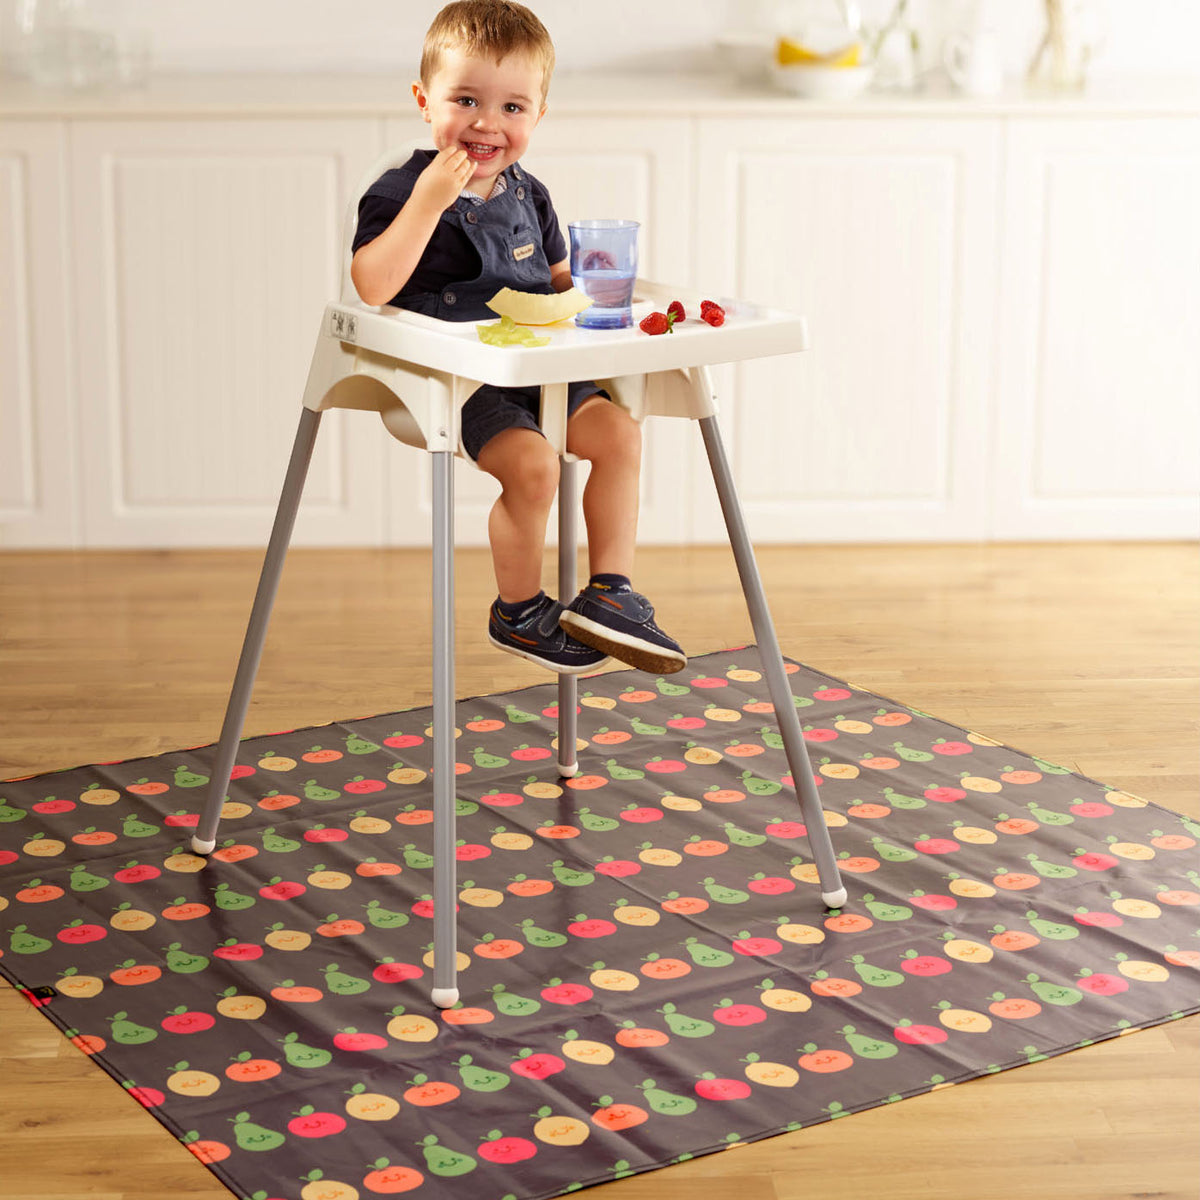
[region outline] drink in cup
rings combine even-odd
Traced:
[[[639,223],[631,220],[593,219],[570,223],[570,267],[573,283],[593,300],[593,304],[575,317],[577,325],[588,328],[609,329],[629,327],[633,324],[631,304],[637,269],[637,237]]]

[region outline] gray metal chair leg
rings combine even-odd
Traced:
[[[322,414],[303,407],[252,609],[210,776],[209,788],[192,843],[195,854],[207,855],[215,848],[218,825],[264,644],[269,621]]]
[[[576,593],[576,559],[577,543],[576,520],[576,462],[564,456],[561,461],[558,500],[558,595],[560,602],[568,605]],[[569,778],[575,776],[579,769],[577,754],[577,679],[575,675],[559,674],[558,681],[558,768],[560,777]]]
[[[715,416],[705,416],[699,422],[759,649],[767,682],[818,873],[824,902],[835,909],[848,900],[824,817],[803,735],[753,550]]]
[[[431,452],[432,467],[433,651],[433,738],[434,974],[431,1000],[444,1009],[458,1002],[457,972],[456,801],[455,740],[455,652],[454,595],[453,454],[447,451]]]

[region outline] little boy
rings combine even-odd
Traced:
[[[478,321],[495,317],[485,304],[501,287],[546,294],[572,287],[566,244],[545,187],[518,163],[542,115],[555,55],[548,33],[532,11],[508,0],[461,0],[441,10],[426,35],[418,79],[411,88],[437,150],[416,152],[403,167],[386,172],[360,200],[351,274],[365,304],[390,304],[447,320]],[[569,384],[567,450],[592,464],[583,499],[591,579],[567,609],[540,589],[546,526],[559,478],[559,458],[538,429],[539,388],[479,387],[462,409],[462,439],[465,450],[503,489],[489,516],[489,536],[499,594],[489,613],[489,636],[494,645],[563,674],[594,670],[611,655],[643,670],[664,674],[681,670],[687,661],[679,645],[655,625],[652,605],[631,587],[641,453],[640,426],[591,381]]]

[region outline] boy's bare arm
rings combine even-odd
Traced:
[[[573,281],[570,272],[570,259],[565,259],[560,262],[550,266],[551,278],[551,283],[556,292],[563,292],[573,287]]]
[[[439,152],[419,177],[408,200],[386,230],[355,253],[351,266],[351,278],[361,299],[368,305],[386,304],[401,290],[411,276],[436,228],[441,213],[453,204],[473,173],[475,167],[463,149],[448,146]]]

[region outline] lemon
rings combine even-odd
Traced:
[[[823,54],[814,51],[795,40],[785,37],[781,37],[777,40],[775,58],[779,66],[802,65],[818,65],[842,68],[861,66],[862,48],[860,43],[854,42],[837,51]]]

